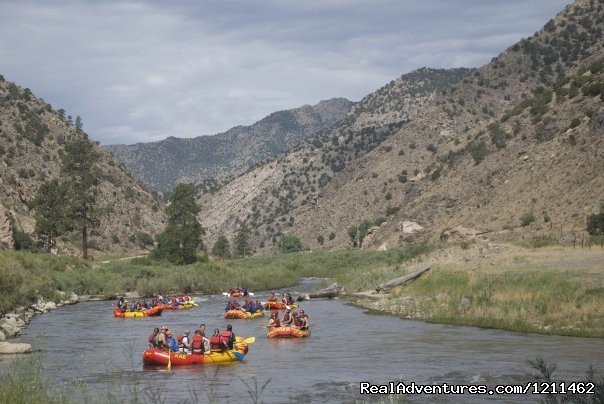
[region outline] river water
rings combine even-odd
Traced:
[[[312,336],[306,339],[286,340],[268,340],[261,326],[269,319],[229,320],[237,336],[257,337],[243,363],[178,368],[148,367],[142,365],[142,353],[146,347],[146,338],[154,327],[166,324],[179,335],[186,329],[193,332],[203,321],[209,330],[226,326],[223,316],[226,299],[223,295],[195,296],[200,306],[191,310],[167,312],[156,318],[120,319],[112,317],[111,302],[89,302],[63,307],[53,312],[35,317],[21,336],[13,341],[31,343],[43,356],[44,376],[56,385],[81,386],[78,390],[90,396],[114,396],[113,402],[132,401],[135,397],[144,402],[252,402],[257,395],[262,402],[347,402],[388,400],[384,397],[359,396],[360,381],[382,384],[401,381],[419,384],[494,384],[526,383],[533,371],[525,362],[540,357],[557,366],[556,375],[559,380],[582,380],[585,371],[591,363],[597,372],[604,373],[604,340],[516,333],[467,327],[432,324],[399,319],[391,316],[369,314],[340,300],[321,300],[304,302],[300,305],[309,315],[312,326]],[[410,396],[412,402],[482,402],[495,400],[502,402],[538,401],[538,396],[439,396]],[[0,372],[6,372],[10,359],[0,357]],[[254,394],[255,386],[259,389],[268,382],[260,395]],[[266,294],[258,293],[260,300],[266,299]]]

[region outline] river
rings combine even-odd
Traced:
[[[166,324],[179,335],[186,329],[193,332],[203,321],[209,330],[227,325],[222,315],[226,299],[223,295],[195,296],[200,306],[191,310],[164,312],[160,318],[120,319],[112,317],[111,302],[88,302],[62,308],[34,318],[22,335],[12,342],[28,342],[43,355],[43,375],[53,383],[86,386],[80,389],[90,396],[112,394],[115,402],[139,399],[154,402],[251,402],[255,384],[259,388],[268,383],[259,398],[264,402],[338,402],[375,401],[380,397],[359,396],[360,381],[383,384],[390,381],[423,384],[496,384],[525,383],[533,371],[525,362],[542,356],[548,363],[557,365],[556,376],[559,380],[581,380],[590,363],[601,375],[604,371],[604,345],[603,340],[517,333],[468,327],[433,324],[399,319],[391,316],[369,314],[340,300],[322,300],[303,302],[301,307],[310,315],[313,336],[304,340],[268,340],[260,327],[269,319],[230,320],[236,335],[257,337],[243,363],[177,368],[143,367],[142,353],[146,347],[146,338],[154,327]],[[461,402],[499,401],[504,402],[536,401],[538,396],[465,396]],[[460,402],[460,396],[412,396],[413,402]],[[0,372],[6,371],[10,358],[0,358]],[[264,301],[266,294],[258,293],[257,297]]]

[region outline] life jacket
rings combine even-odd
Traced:
[[[219,350],[222,348],[221,343],[221,339],[220,335],[212,335],[210,339],[210,349],[215,350]]]
[[[286,323],[290,322],[291,320],[291,314],[287,312],[285,312],[283,316],[283,322]]]
[[[269,321],[269,325],[275,327],[280,327],[280,320],[277,318],[273,319],[272,317]]]
[[[229,349],[233,349],[233,334],[231,331],[225,330],[221,332],[220,337],[222,343],[226,345]]]
[[[179,346],[182,345],[182,341],[185,336],[183,333],[181,336],[180,334],[177,338],[177,342]]]
[[[202,336],[197,334],[193,337],[191,347],[191,352],[194,354],[203,354],[203,338]]]
[[[298,327],[302,326],[303,323],[300,317],[296,317],[294,320],[294,325]]]

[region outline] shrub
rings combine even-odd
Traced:
[[[335,232],[332,231],[329,236],[329,240],[331,240],[335,239],[336,236]]]
[[[297,236],[291,235],[287,235],[289,236],[284,236],[279,240],[278,245],[280,252],[284,254],[302,251],[303,249],[301,242]]]
[[[600,213],[598,214],[593,214],[588,216],[587,221],[587,232],[592,236],[597,236],[604,235],[604,213]]]
[[[569,127],[570,128],[574,128],[580,125],[581,120],[577,117],[576,117],[572,119],[570,124]]]
[[[319,235],[317,238],[317,242],[321,245],[325,244],[324,243],[324,239],[323,235]]]
[[[534,222],[535,222],[536,219],[533,213],[529,212],[527,212],[520,217],[520,222],[523,227],[527,226]]]

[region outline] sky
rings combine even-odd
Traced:
[[[254,0],[176,0],[172,1],[62,0],[0,0],[0,73],[8,80],[27,88],[57,109],[63,108],[68,115],[81,117],[86,131],[92,139],[108,144],[158,141],[169,136],[188,137],[217,134],[239,125],[249,125],[276,111],[294,108],[335,97],[345,97],[355,102],[401,75],[421,67],[445,68],[482,66],[514,43],[533,34],[565,7],[570,0]]]

